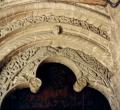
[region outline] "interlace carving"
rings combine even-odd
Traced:
[[[81,77],[77,77],[81,75],[78,75],[76,76],[78,80],[77,79],[77,82],[83,82],[81,87],[80,83],[77,83],[78,85],[75,86],[79,86],[79,90],[77,91],[81,91],[86,85],[86,84],[91,82],[94,83],[94,82],[99,84],[107,88],[109,88],[111,87],[110,82],[111,84],[110,78],[111,80],[112,73],[104,66],[100,63],[94,58],[88,55],[87,55],[81,51],[72,49],[70,48],[62,48],[64,49],[49,47],[42,47],[37,46],[26,49],[25,51],[21,52],[10,60],[10,61],[2,70],[0,74],[0,100],[2,100],[1,98],[3,97],[6,92],[10,90],[14,85],[15,87],[15,78],[21,76],[25,76],[26,71],[23,70],[26,68],[28,69],[27,71],[29,71],[29,67],[30,68],[34,68],[35,65],[37,68],[42,60],[43,59],[55,56],[61,56],[66,58],[74,62],[77,67],[79,68],[80,72],[81,73],[78,73],[83,75]],[[41,84],[40,80],[36,79],[33,79],[35,78],[30,76],[35,74],[31,73],[29,73],[29,78],[27,77],[28,78],[23,77],[23,79],[25,79],[29,82],[31,91],[35,93],[37,91]],[[80,80],[78,79],[84,78],[87,80]],[[30,71],[34,71],[32,70],[30,70]],[[35,84],[33,83],[36,82]]]

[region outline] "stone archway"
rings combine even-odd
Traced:
[[[39,109],[50,110],[48,109],[57,110],[78,110],[76,109],[85,110],[111,110],[108,102],[106,98],[100,93],[98,91],[88,87],[83,88],[81,91],[82,92],[77,93],[73,91],[73,86],[76,80],[74,73],[69,68],[64,65],[59,63],[48,62],[40,65],[39,66],[37,69],[37,77],[43,81],[42,86],[38,92],[39,93],[34,94],[30,93],[29,90],[30,89],[26,89],[16,90],[11,93],[8,94],[4,99],[2,103],[1,110],[27,110],[31,109],[34,110]]]
[[[102,92],[108,99],[111,105],[116,104],[116,99],[114,95],[114,92],[111,86],[111,80],[110,82],[111,75],[112,73],[105,67],[94,58],[89,56],[82,52],[81,51],[68,48],[63,48],[44,47],[40,47],[36,45],[23,51],[22,51],[17,55],[12,58],[3,69],[1,73],[1,79],[0,83],[4,83],[4,87],[3,84],[0,85],[1,90],[0,92],[1,94],[0,101],[2,101],[6,94],[13,89],[21,87],[22,88],[30,87],[31,91],[35,93],[40,87],[42,83],[40,82],[42,81],[35,77],[36,70],[38,66],[40,63],[48,62],[53,60],[53,62],[56,61],[62,61],[63,64],[67,65],[66,61],[69,64],[68,67],[75,65],[77,69],[74,68],[73,71],[75,71],[75,75],[77,79],[75,85],[75,90],[77,91],[81,91],[86,85],[87,84],[92,87]],[[53,57],[55,57],[55,61],[54,59]]]
[[[53,1],[49,2],[46,0],[43,2],[39,2],[32,0],[13,2],[11,0],[7,2],[5,1],[0,3],[3,3],[3,7],[1,7],[0,12],[0,74],[0,105],[8,92],[17,88],[30,88],[32,92],[36,93],[39,88],[41,87],[42,83],[40,79],[36,77],[36,70],[39,64],[42,64],[46,62],[57,62],[65,65],[69,67],[74,73],[77,79],[74,87],[76,91],[81,91],[86,84],[90,87],[94,88],[104,94],[109,101],[111,106],[112,110],[119,110],[119,104],[118,97],[116,97],[119,92],[112,86],[116,84],[114,80],[115,72],[116,67],[112,56],[111,49],[111,29],[110,25],[112,20],[104,7],[90,6],[84,4],[78,3],[73,4],[66,2],[55,2]]]

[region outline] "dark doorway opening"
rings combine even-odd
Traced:
[[[76,80],[76,78],[74,74],[69,68],[64,65],[57,63],[46,63],[39,66],[37,72],[37,77],[39,77],[42,81],[43,82],[42,86],[37,94],[35,94],[31,93],[29,89],[25,89],[17,90],[8,94],[4,99],[1,108],[1,110],[111,110],[110,106],[107,100],[101,93],[94,89],[88,87],[84,88],[84,89],[82,92],[78,93],[75,92],[72,87]]]

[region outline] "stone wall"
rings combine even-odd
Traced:
[[[106,7],[108,8],[108,11],[111,17],[111,51],[114,62],[115,71],[115,75],[113,79],[114,85],[115,88],[117,93],[117,96],[120,100],[120,94],[119,96],[120,92],[120,35],[119,37],[120,33],[120,6],[119,6],[115,8],[111,8],[110,6]]]
[[[104,0],[86,0],[74,1],[74,3],[70,0],[70,2],[62,0],[56,1],[43,1],[27,0],[15,1],[10,0],[6,1],[1,1],[0,18],[0,82],[0,104],[8,92],[20,88],[30,87],[32,92],[36,92],[42,84],[40,79],[36,79],[35,72],[39,64],[46,62],[56,62],[61,63],[67,66],[74,71],[76,77],[79,84],[74,86],[76,91],[81,91],[85,86],[89,86],[94,88],[98,90],[106,96],[111,106],[112,110],[119,110],[120,104],[120,89],[119,85],[120,79],[120,62],[119,64],[120,56],[120,41],[119,35],[120,21],[119,23],[120,12],[119,14],[120,7],[116,7],[118,2],[116,1],[113,5],[111,1],[109,1],[110,5],[106,6],[97,6],[99,5],[105,5],[108,3]],[[87,4],[83,4],[80,2],[89,3]],[[29,80],[33,78],[32,82]],[[96,4],[98,5],[91,5]],[[111,8],[115,7],[117,8]]]

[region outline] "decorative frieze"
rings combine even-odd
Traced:
[[[31,16],[15,21],[12,22],[5,26],[0,29],[0,38],[4,37],[7,34],[17,29],[22,28],[25,26],[28,26],[32,24],[45,23],[49,22],[52,23],[60,23],[67,24],[80,27],[87,30],[99,35],[103,38],[109,40],[111,39],[109,37],[107,31],[104,30],[99,27],[94,26],[94,24],[91,24],[88,22],[87,21],[74,18],[67,17],[63,16],[47,15],[42,15],[40,16]]]

